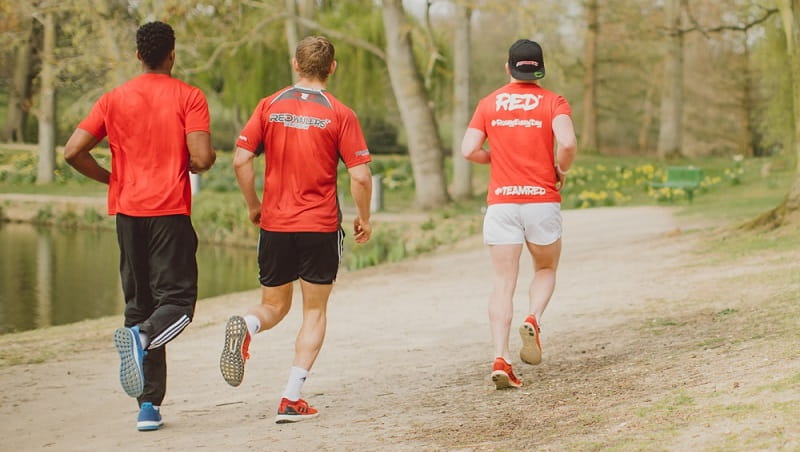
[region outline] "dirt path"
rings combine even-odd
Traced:
[[[746,387],[760,375],[800,375],[800,357],[790,352],[791,343],[780,350],[756,337],[750,345],[722,345],[694,348],[703,333],[724,335],[725,325],[713,325],[706,314],[747,309],[721,297],[706,295],[707,305],[693,310],[673,300],[691,300],[695,291],[712,290],[703,281],[708,275],[686,263],[686,253],[697,246],[697,236],[672,234],[677,226],[669,211],[658,207],[565,211],[565,245],[557,292],[543,321],[545,360],[539,367],[516,365],[526,384],[521,390],[495,391],[489,379],[491,356],[486,308],[490,288],[488,255],[478,237],[439,255],[343,275],[331,302],[327,342],[304,388],[304,396],[322,411],[318,419],[292,425],[274,425],[273,418],[289,367],[300,310],[294,309],[283,324],[254,338],[244,383],[237,389],[225,385],[216,366],[226,318],[258,300],[254,291],[201,302],[194,324],[169,347],[170,382],[163,410],[166,426],[154,434],[135,431],[136,405],[117,386],[117,357],[111,344],[111,331],[120,319],[106,319],[58,328],[2,347],[51,347],[56,356],[41,363],[0,367],[0,433],[4,450],[301,450],[399,450],[590,449],[612,445],[684,449],[719,447],[719,439],[738,422],[711,419],[682,423],[680,416],[693,416],[694,410],[721,403],[736,388]],[[800,447],[796,410],[800,377],[784,392],[770,393],[773,398],[795,403],[766,421],[761,432],[780,427],[789,447]],[[524,258],[516,300],[515,325],[524,318],[525,294],[532,265]],[[715,400],[696,402],[709,387],[721,395]],[[719,278],[735,277],[739,267],[723,266]],[[681,403],[677,391],[686,391],[693,403]],[[518,351],[519,339],[514,333],[511,347]],[[734,283],[719,292],[738,290]],[[663,408],[664,399],[678,408]]]

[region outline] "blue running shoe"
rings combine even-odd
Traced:
[[[143,360],[145,354],[140,341],[138,325],[131,328],[120,328],[115,331],[114,336],[114,342],[120,357],[120,378],[121,386],[128,395],[132,397],[138,397],[142,394],[144,387]]]
[[[157,430],[164,424],[159,410],[154,407],[151,402],[144,402],[141,406],[137,421],[137,429],[140,431],[152,431]]]

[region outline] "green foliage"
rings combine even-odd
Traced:
[[[406,258],[416,256],[433,251],[441,247],[455,243],[479,232],[482,222],[482,217],[476,213],[478,209],[469,213],[440,212],[422,223],[405,222],[385,223],[376,223],[371,240],[364,244],[356,244],[348,235],[345,240],[345,250],[342,261],[345,268],[349,270],[355,270],[388,262],[396,262]]]
[[[84,210],[82,219],[84,224],[89,225],[96,225],[101,223],[107,220],[108,216],[100,213],[95,209],[90,207]]]
[[[374,157],[370,164],[370,168],[373,175],[380,175],[384,189],[390,191],[413,190],[414,185],[413,172],[409,157],[387,156],[381,156],[379,157]]]
[[[37,173],[38,155],[34,152],[23,151],[17,152],[0,150],[0,184],[19,185],[35,184]],[[63,158],[63,154],[58,153],[55,164],[54,175],[54,183],[58,185],[81,184],[95,184],[97,183],[85,177],[66,163]],[[105,152],[94,152],[93,155],[103,167],[110,168],[110,155]]]
[[[593,165],[576,162],[571,169],[562,193],[562,204],[566,208],[583,208],[629,204],[633,199],[640,199],[640,195],[648,191],[650,182],[662,179],[664,172],[663,168],[658,168],[649,162],[636,166],[630,166],[624,163],[612,166],[602,163],[598,163]]]
[[[371,117],[361,118],[361,124],[365,139],[368,145],[371,154],[403,154],[407,153],[407,148],[398,143],[398,129],[395,125],[388,121],[379,117]]]
[[[0,183],[17,184],[31,184],[35,182],[36,176],[36,161],[35,154],[27,152],[13,152],[5,153],[0,153]]]
[[[351,45],[345,40],[333,39],[338,65],[336,73],[329,80],[328,89],[340,100],[357,112],[360,118],[370,118],[374,120],[386,119],[387,112],[395,109],[385,62],[365,49]],[[335,30],[345,30],[349,36],[373,44],[379,48],[385,48],[385,41],[381,11],[374,3],[368,0],[356,0],[344,2],[330,2],[318,10],[316,20]]]
[[[233,152],[218,152],[216,162],[211,170],[201,175],[201,193],[205,191],[211,191],[219,193],[225,193],[232,192],[239,193],[239,189],[235,174],[233,167]],[[264,156],[254,159],[255,183],[256,190],[260,194],[263,189],[264,165]]]
[[[55,217],[54,215],[52,206],[48,204],[38,209],[36,214],[33,219],[33,223],[46,224],[52,223]]]
[[[240,193],[216,193],[209,191],[202,191],[195,196],[193,202],[192,221],[199,237],[203,242],[224,243],[245,246],[251,246],[256,243],[258,236],[258,227],[249,222],[248,213]]]

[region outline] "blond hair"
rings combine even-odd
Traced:
[[[330,73],[331,66],[334,61],[335,52],[333,44],[326,38],[322,36],[309,36],[300,41],[297,46],[295,54],[300,76],[304,78],[316,79],[322,81],[326,81]]]

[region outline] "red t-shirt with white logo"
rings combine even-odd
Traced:
[[[265,177],[260,227],[264,230],[282,232],[332,232],[338,230],[341,221],[337,195],[337,166],[340,158],[348,168],[370,162],[371,158],[358,120],[354,112],[326,91],[294,87],[288,87],[260,101],[237,141],[237,146],[255,153],[263,147],[266,161]]]
[[[554,138],[552,126],[553,119],[560,114],[571,115],[570,106],[564,98],[533,83],[512,82],[491,93],[479,102],[469,127],[483,132],[488,138],[491,158],[489,187],[486,204],[516,203],[561,202],[561,195],[556,189],[556,179],[554,155]]]
[[[187,215],[191,214],[191,191],[188,168],[189,156],[186,140],[187,133],[198,131],[209,132],[210,119],[206,99],[201,90],[165,74],[145,73],[134,78],[103,95],[95,104],[89,114],[78,126],[100,140],[107,136],[111,154],[111,172],[108,191],[108,214],[113,215],[118,213],[140,217],[161,216],[178,214]]]

